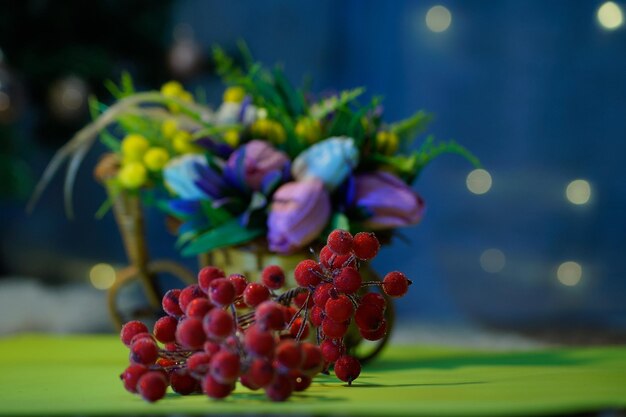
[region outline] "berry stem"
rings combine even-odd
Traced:
[[[309,292],[303,305],[305,307],[304,310],[303,318],[299,329],[295,339],[296,341],[300,341],[302,335],[306,327],[308,316],[308,306],[309,300],[311,296],[311,292]]]

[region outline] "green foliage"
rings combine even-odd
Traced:
[[[209,230],[197,236],[198,237],[184,247],[182,251],[183,256],[192,256],[218,249],[243,243],[266,234],[264,229],[251,229],[241,226],[238,219],[234,218],[217,227]]]

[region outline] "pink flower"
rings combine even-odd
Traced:
[[[277,150],[268,143],[260,140],[252,140],[238,149],[230,155],[225,168],[225,174],[227,178],[241,188],[245,188],[246,186],[255,191],[259,191],[262,187],[263,181],[266,175],[275,172],[282,172],[288,168],[289,160],[288,156],[284,153]]]
[[[364,223],[365,227],[372,230],[390,229],[419,223],[424,214],[425,209],[424,200],[399,178],[388,172],[379,171],[370,173],[355,174],[355,205],[371,215]]]
[[[274,194],[271,208],[268,219],[268,240],[270,250],[279,253],[290,253],[302,248],[317,238],[325,227],[329,219],[331,210],[330,196],[319,179],[312,178],[307,180],[287,183],[278,188]]]

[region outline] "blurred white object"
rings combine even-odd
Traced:
[[[46,332],[61,333],[110,331],[112,327],[109,317],[104,293],[84,284],[79,285],[75,284],[52,288],[44,286],[34,280],[25,278],[8,278],[0,281],[0,335],[21,332]]]

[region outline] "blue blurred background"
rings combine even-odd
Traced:
[[[430,130],[438,139],[456,139],[480,157],[486,171],[472,172],[468,163],[454,156],[442,157],[425,170],[414,186],[427,202],[428,212],[421,225],[402,231],[409,244],[398,238],[374,263],[381,273],[392,267],[410,272],[415,283],[409,295],[396,304],[404,321],[480,326],[524,333],[540,338],[582,342],[626,340],[626,178],[622,172],[626,150],[626,30],[622,23],[626,3],[593,1],[365,1],[163,1],[126,3],[119,1],[80,2],[24,1],[10,5],[0,18],[0,104],[2,223],[0,266],[5,299],[20,300],[20,282],[31,282],[43,293],[90,286],[89,271],[97,263],[124,265],[125,257],[112,215],[96,221],[93,215],[106,196],[90,173],[102,149],[93,150],[84,164],[75,192],[76,219],[68,222],[63,213],[61,180],[54,181],[32,216],[24,214],[25,198],[54,151],[88,120],[85,102],[89,93],[108,100],[101,83],[108,78],[117,79],[123,70],[129,70],[141,89],[156,88],[169,79],[179,79],[190,89],[205,88],[210,102],[218,102],[222,89],[209,60],[210,45],[219,44],[233,52],[238,38],[246,41],[256,58],[266,64],[281,62],[293,83],[312,76],[314,90],[332,90],[364,86],[370,95],[383,95],[387,120],[401,119],[422,108],[436,115]],[[148,214],[151,254],[156,257],[178,258],[160,213]],[[32,317],[0,331],[37,328]],[[104,293],[85,289],[93,300],[104,300]],[[86,330],[100,329],[96,322]]]

